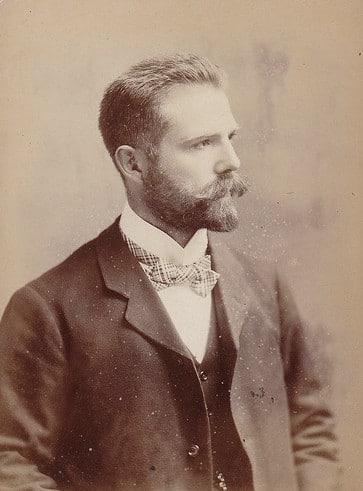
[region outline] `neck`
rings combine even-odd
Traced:
[[[195,229],[187,230],[182,230],[173,226],[165,222],[155,215],[149,210],[144,207],[139,205],[139,203],[131,198],[132,199],[128,199],[130,206],[135,213],[144,220],[152,225],[156,227],[168,235],[174,240],[182,247],[184,248],[187,244],[196,231]]]

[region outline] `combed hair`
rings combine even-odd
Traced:
[[[184,84],[209,84],[219,88],[224,88],[226,78],[224,72],[216,65],[204,58],[192,54],[188,55],[175,55],[166,57],[144,60],[130,68],[123,76],[115,80],[106,90],[100,106],[99,127],[106,147],[113,160],[117,149],[121,145],[128,145],[134,147],[141,146],[151,158],[157,154],[157,147],[165,132],[167,123],[160,117],[159,108],[161,98],[172,86]]]

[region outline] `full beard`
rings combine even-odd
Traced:
[[[144,187],[144,196],[145,202],[151,211],[163,222],[182,230],[192,232],[202,228],[220,232],[230,231],[238,227],[238,215],[233,200],[234,196],[242,196],[247,190],[247,185],[242,177],[230,171],[217,176],[213,182],[199,190],[193,192],[171,178],[156,164],[150,166],[147,174],[143,177]]]

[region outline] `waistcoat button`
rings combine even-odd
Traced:
[[[198,453],[200,449],[200,447],[196,444],[192,444],[188,451],[188,455],[192,457],[195,457]]]
[[[208,376],[206,372],[202,371],[200,373],[200,378],[202,381],[206,381],[208,380]]]

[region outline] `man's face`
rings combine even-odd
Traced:
[[[232,145],[232,140],[237,130],[237,125],[232,114],[228,100],[223,90],[207,85],[181,85],[173,87],[163,98],[160,107],[161,116],[167,123],[167,130],[159,145],[157,158],[150,162],[146,173],[143,178],[144,188],[144,201],[149,210],[160,220],[176,228],[189,231],[194,231],[200,228],[206,228],[217,231],[228,231],[234,229],[238,223],[237,213],[232,197],[241,195],[247,190],[243,181],[235,172],[239,167],[240,163]]]

